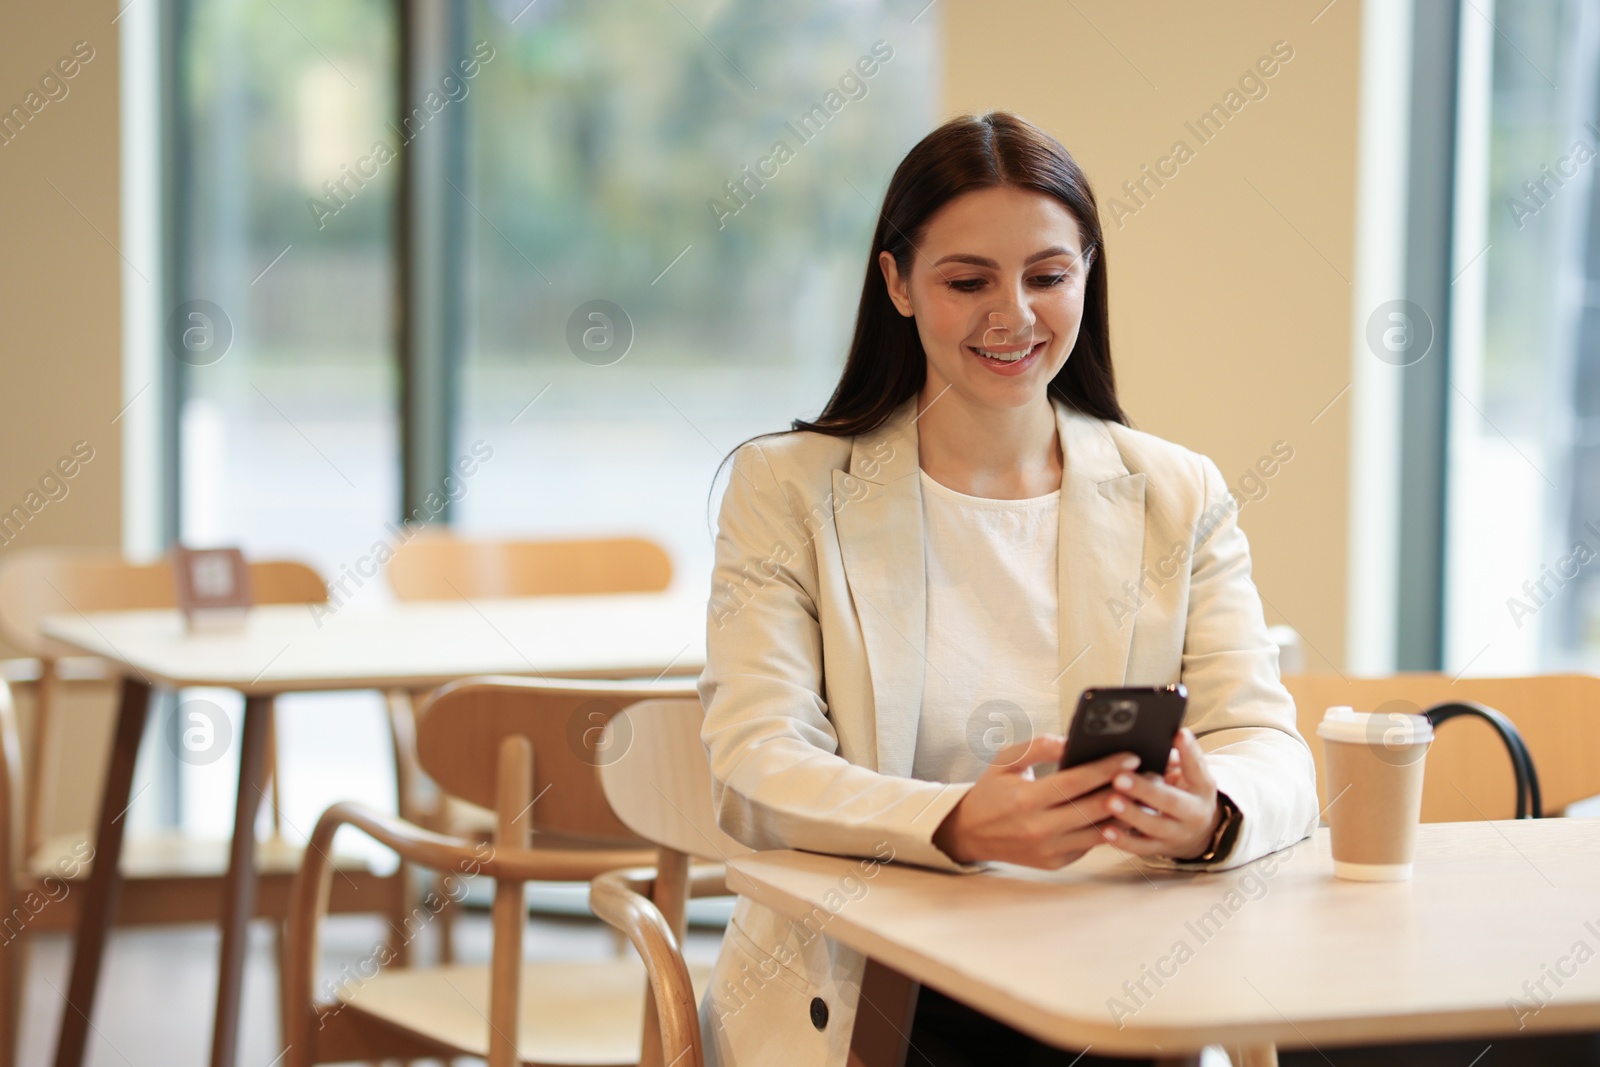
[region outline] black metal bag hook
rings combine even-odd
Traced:
[[[1447,702],[1433,706],[1422,713],[1434,728],[1452,719],[1464,716],[1476,717],[1488,722],[1499,735],[1511,758],[1516,784],[1516,819],[1543,818],[1542,799],[1537,775],[1532,758],[1520,733],[1509,718],[1497,710],[1475,702]]]

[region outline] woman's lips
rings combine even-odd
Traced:
[[[984,355],[976,346],[964,346],[968,354],[994,373],[1009,376],[1022,373],[1034,364],[1046,347],[1047,341],[1039,341],[1032,346],[1022,358],[1014,360],[997,360]],[[991,349],[988,351],[1004,351],[1004,349]]]

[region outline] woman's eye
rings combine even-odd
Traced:
[[[1069,275],[1065,273],[1057,273],[1048,275],[1037,276],[1032,280],[1042,288],[1051,288],[1059,285],[1068,280]]]
[[[962,292],[974,292],[984,284],[983,279],[964,279],[948,282],[947,284],[950,289]]]

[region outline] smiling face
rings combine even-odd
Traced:
[[[901,314],[914,316],[927,361],[927,379],[922,399],[924,407],[947,389],[976,408],[1015,408],[1045,402],[1045,391],[1074,348],[1079,330],[1092,251],[1086,256],[1076,219],[1060,201],[1041,193],[1001,185],[963,194],[943,206],[929,221],[914,251],[908,277],[902,275],[889,251],[879,255],[891,299]]]

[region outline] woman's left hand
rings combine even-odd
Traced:
[[[1222,814],[1216,784],[1206,766],[1205,757],[1191,729],[1180,729],[1165,776],[1122,772],[1111,781],[1115,794],[1106,805],[1115,817],[1101,832],[1106,841],[1125,853],[1183,859],[1201,855],[1210,843]]]

